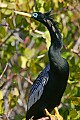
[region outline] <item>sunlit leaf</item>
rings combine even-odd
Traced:
[[[1,3],[0,1],[0,7],[2,8],[6,8],[7,6],[7,4],[5,3]]]
[[[34,1],[30,1],[29,4],[30,10],[34,5]]]
[[[13,12],[11,10],[3,9],[2,8],[1,12],[6,15],[9,15]]]
[[[72,100],[73,104],[77,106],[78,104],[80,107],[80,97],[72,97]]]
[[[33,23],[32,21],[31,26],[35,31],[36,26],[37,27],[34,21]]]
[[[3,108],[4,101],[2,100],[0,100],[0,114],[3,114],[4,112],[4,106]]]
[[[57,0],[61,3],[65,1],[63,0]]]
[[[26,68],[26,66],[27,58],[23,56],[21,56],[21,66],[22,68]]]
[[[3,98],[3,94],[1,90],[0,91],[0,100],[4,99]]]

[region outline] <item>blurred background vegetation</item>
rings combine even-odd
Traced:
[[[14,10],[22,11],[31,13],[35,11],[45,12],[50,10],[54,10],[53,19],[58,22],[58,26],[60,30],[63,37],[64,45],[63,49],[62,50],[62,56],[68,60],[70,68],[70,73],[68,82],[67,87],[62,99],[61,103],[59,107],[61,115],[64,117],[64,120],[80,120],[80,0],[27,0],[0,0],[0,120],[25,120],[26,110],[27,104],[27,100],[30,88],[33,82],[39,73],[48,63],[48,58],[47,53],[50,43],[50,38],[49,33],[45,26],[38,22],[32,19],[27,18],[16,14],[15,15]]]

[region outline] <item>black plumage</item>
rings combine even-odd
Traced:
[[[26,120],[29,120],[33,115],[33,120],[39,119],[40,118],[44,116],[45,116],[44,111],[45,108],[50,112],[57,106],[60,104],[61,98],[64,92],[66,87],[69,74],[69,66],[67,60],[61,57],[61,53],[60,52],[63,45],[62,41],[62,37],[61,34],[56,25],[56,22],[51,18],[50,13],[50,12],[45,13],[35,12],[31,14],[31,17],[40,22],[44,24],[48,29],[50,33],[51,39],[51,44],[48,52],[49,60],[49,65],[47,65],[43,71],[42,71],[34,82],[34,83],[31,88],[29,97],[28,102],[28,110],[26,116]]]

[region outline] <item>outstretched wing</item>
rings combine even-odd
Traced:
[[[39,74],[37,78],[34,82],[32,86],[30,91],[30,95],[28,101],[28,111],[32,105],[37,102],[37,99],[38,101],[43,93],[44,87],[47,83],[49,78],[49,75],[50,65],[47,65],[43,71]]]

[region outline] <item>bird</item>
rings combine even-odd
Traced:
[[[52,11],[50,11],[43,13],[39,12],[27,13],[16,11],[14,12],[16,13],[25,16],[27,16],[33,18],[33,19],[38,21],[44,25],[45,26],[46,26],[50,34],[51,42],[48,52],[49,62],[47,66],[43,69],[36,79],[31,87],[29,96],[28,100],[27,109],[26,120],[28,120],[32,118],[34,120],[40,119],[40,118],[48,116],[53,120],[60,118],[59,120],[63,120],[63,118],[59,113],[57,108],[59,105],[61,101],[61,99],[66,88],[69,75],[69,65],[66,59],[61,56],[61,50],[63,46],[63,41],[62,36],[59,29],[58,28],[57,23],[52,17]],[[55,114],[53,116],[49,113],[54,109]]]

